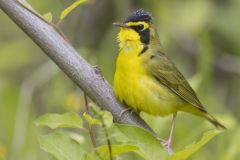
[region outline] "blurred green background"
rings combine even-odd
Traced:
[[[240,130],[239,126],[240,112],[240,0],[150,0],[92,0],[88,3],[80,6],[64,19],[60,25],[62,30],[81,55],[87,59],[89,63],[99,66],[107,80],[112,83],[115,66],[115,62],[118,51],[116,40],[118,29],[112,26],[111,22],[123,20],[131,11],[142,8],[152,13],[163,45],[166,53],[176,64],[179,69],[188,79],[198,94],[200,99],[207,109],[229,129],[210,142],[190,158],[196,160],[208,159],[229,160],[235,160],[240,159]],[[0,159],[21,160],[27,160],[54,159],[40,149],[37,139],[38,135],[44,131],[34,126],[34,120],[40,115],[51,112],[56,113],[63,113],[69,111],[80,111],[83,103],[82,93],[68,77],[53,64],[50,59],[0,10]],[[183,113],[178,115],[172,148],[179,150],[200,137],[204,131],[214,128],[205,120]],[[57,23],[61,11],[71,4],[73,0],[53,0],[49,1],[27,0],[40,14],[51,12],[53,16],[53,22]],[[158,132],[161,137],[167,137],[170,129],[171,117],[160,118],[142,114],[145,120]]]

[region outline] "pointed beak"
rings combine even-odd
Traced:
[[[115,22],[113,23],[112,24],[112,25],[125,28],[129,28],[130,27],[125,24],[126,23],[120,22]]]

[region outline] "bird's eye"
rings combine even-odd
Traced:
[[[144,29],[144,25],[140,24],[136,26],[136,30],[138,31],[142,31]]]

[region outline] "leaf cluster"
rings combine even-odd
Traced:
[[[133,159],[129,157],[134,157],[137,159],[154,160],[158,159],[181,160],[187,159],[196,152],[213,138],[222,131],[212,130],[206,132],[200,140],[185,147],[181,150],[171,155],[167,155],[158,139],[144,129],[135,126],[124,124],[119,124],[113,123],[113,118],[110,112],[100,110],[97,106],[91,103],[90,107],[92,115],[85,112],[80,116],[79,114],[71,112],[63,114],[44,114],[35,121],[36,126],[45,126],[54,129],[49,133],[44,135],[40,135],[39,138],[40,147],[47,152],[59,160],[77,160],[81,159],[86,160],[92,160],[99,159],[106,160],[110,158],[109,146],[102,139],[106,139],[98,132],[108,132],[109,138],[111,142],[111,155],[114,159],[124,157],[124,159]],[[89,129],[85,127],[84,122],[92,126],[105,127],[106,129],[99,130],[94,134],[96,138],[101,140],[97,146],[89,148],[85,146],[91,142],[84,133]]]

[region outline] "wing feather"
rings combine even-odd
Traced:
[[[185,78],[179,71],[171,61],[162,53],[159,54],[150,56],[149,61],[148,60],[149,71],[157,80],[160,83],[166,86],[173,92],[181,98],[187,102],[198,108],[203,111],[205,111],[204,107],[203,106],[197,97],[196,93],[194,91]]]

